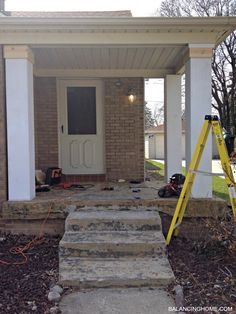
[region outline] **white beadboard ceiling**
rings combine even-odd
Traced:
[[[130,70],[139,69],[175,69],[178,61],[181,57],[185,47],[180,45],[168,45],[164,46],[132,47],[61,47],[47,47],[33,48],[35,59],[35,65],[37,69],[84,69],[82,70],[91,69],[101,70],[105,69],[109,70],[113,69],[118,70],[126,69]]]

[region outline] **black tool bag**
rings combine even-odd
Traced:
[[[172,183],[178,185],[178,186],[184,184],[185,178],[185,176],[179,173],[175,173],[177,174],[172,175],[170,179],[170,183]]]
[[[52,185],[56,185],[60,183],[61,181],[62,173],[62,169],[57,167],[50,167],[49,169],[48,167],[46,174],[46,178],[45,183],[51,186]]]

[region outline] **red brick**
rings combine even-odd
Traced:
[[[41,169],[45,172],[48,167],[58,166],[58,145],[57,122],[57,101],[56,78],[35,78],[34,83],[35,122],[35,132],[36,160],[36,169]]]

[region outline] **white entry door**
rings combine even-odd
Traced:
[[[60,158],[62,170],[64,174],[104,174],[104,134],[103,111],[103,100],[102,81],[98,80],[58,80],[59,95],[59,121],[60,143]]]

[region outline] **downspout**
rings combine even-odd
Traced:
[[[0,12],[2,12],[0,13],[5,12],[5,0],[0,0]]]
[[[10,16],[10,12],[5,11],[5,0],[0,0],[0,17],[1,15],[6,16]]]
[[[5,124],[4,122],[5,136],[5,157],[6,155],[5,161],[5,165],[6,165],[5,169],[6,187],[6,197],[7,201],[9,199],[8,182],[8,154],[7,135],[7,117],[6,98],[6,70],[4,56],[4,49],[3,45],[1,45],[2,65],[2,69],[3,91],[3,97],[4,105],[3,103],[4,113],[4,118]]]
[[[3,107],[4,113],[4,117],[5,141],[5,146],[4,144],[5,150],[5,174],[6,190],[5,195],[7,200],[9,199],[8,182],[8,153],[7,134],[7,116],[6,97],[6,71],[4,55],[4,47],[5,46],[1,45],[1,51],[2,61],[1,59],[2,65],[2,70],[3,90],[3,100],[4,102]],[[9,12],[5,11],[5,0],[0,0],[0,16],[4,17],[5,16],[9,16],[12,14]]]

